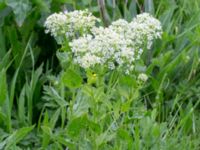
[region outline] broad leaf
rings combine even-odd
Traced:
[[[88,120],[86,116],[81,116],[83,117],[79,117],[74,119],[70,121],[67,128],[67,132],[70,137],[74,138],[80,135],[80,134],[82,130],[87,128]]]
[[[27,15],[31,9],[31,5],[29,1],[27,0],[7,0],[6,3],[6,4],[12,8],[15,15],[15,19],[18,25],[18,26],[22,26],[23,23]]]
[[[145,8],[145,12],[147,12],[153,14],[154,14],[155,10],[154,9],[154,5],[153,0],[145,0],[144,4]]]
[[[63,75],[62,80],[65,86],[69,87],[70,88],[77,88],[81,86],[82,80],[81,76],[77,73],[74,71],[70,69],[66,71]]]

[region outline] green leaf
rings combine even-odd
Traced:
[[[63,69],[67,69],[69,67],[71,60],[71,56],[69,52],[62,52],[58,51],[57,50],[56,55]]]
[[[47,101],[49,101],[52,105],[55,100],[56,104],[57,104],[61,107],[64,107],[68,105],[68,103],[64,100],[66,99],[64,99],[59,95],[58,91],[56,91],[53,87],[45,86],[44,85],[44,90],[45,96],[43,98]]]
[[[76,97],[75,104],[73,106],[73,112],[72,116],[74,117],[78,117],[82,116],[82,115],[87,113],[90,106],[89,100],[90,99],[81,92],[78,92],[77,96]]]
[[[120,11],[119,7],[115,7],[114,9],[113,7],[113,18],[111,19],[116,20],[123,17],[122,16],[122,15]]]
[[[129,10],[132,18],[136,16],[137,14],[137,8],[136,1],[134,0],[132,0],[129,7]]]
[[[42,147],[43,149],[47,149],[47,147],[51,138],[52,134],[51,128],[47,126],[41,126],[43,132],[43,136],[42,140],[43,138],[42,143]]]
[[[129,110],[131,105],[131,101],[126,101],[128,102],[124,102],[121,107],[121,111],[124,112],[130,111]]]
[[[27,0],[6,0],[6,4],[12,8],[15,15],[15,19],[18,25],[18,26],[22,26],[23,23],[27,15],[31,9],[31,3]]]
[[[5,114],[0,111],[0,125],[2,126],[3,125],[5,120],[7,119]]]
[[[39,0],[35,0],[36,5],[40,8],[40,11],[45,12],[50,12],[50,8],[51,0],[42,0],[44,1]]]
[[[153,14],[154,14],[155,10],[154,9],[154,5],[153,0],[145,0],[144,5],[145,9],[145,13],[146,12]]]
[[[41,127],[43,132],[42,139],[42,148],[45,149],[46,149],[47,145],[48,146],[52,133],[51,128],[48,126],[50,126],[49,123],[49,118],[47,110],[44,115],[43,125]]]
[[[55,0],[56,2],[65,3],[72,4],[77,3],[73,0]]]
[[[5,0],[0,0],[0,10],[4,9],[6,6],[5,2],[3,1]],[[0,16],[1,16],[1,15],[0,14]]]
[[[11,52],[11,50],[9,50],[0,61],[0,70],[4,68],[5,68],[6,71],[10,66],[12,64],[13,60],[10,60]]]
[[[76,137],[79,135],[80,135],[80,134],[83,129],[86,129],[88,121],[88,120],[86,116],[83,116],[76,118],[70,121],[68,125],[67,130],[68,135],[75,138]]]
[[[13,57],[14,55],[15,68],[18,68],[23,55],[23,52],[25,52],[22,44],[18,39],[19,39],[19,37],[17,33],[17,28],[12,26],[13,27],[9,26],[7,30],[8,30],[8,36],[11,46],[11,50]]]
[[[96,144],[99,146],[105,143],[107,143],[114,139],[116,136],[116,132],[108,132],[108,130],[106,130],[106,131],[100,134],[95,140]]]
[[[3,69],[4,70],[0,71],[0,106],[3,105],[4,101],[5,102],[7,95],[7,88],[6,75],[6,71]]]
[[[19,122],[24,123],[25,123],[25,116],[26,118],[25,113],[26,115],[25,106],[25,87],[24,85],[20,93],[20,95],[18,101],[18,112]]]
[[[54,129],[55,126],[57,121],[58,121],[60,113],[60,109],[56,110],[54,114],[52,116],[50,121],[51,129]]]
[[[6,53],[5,40],[5,38],[1,27],[0,28],[0,61]],[[1,16],[0,18],[0,23],[1,21]],[[1,12],[0,11],[0,13],[1,13]],[[1,26],[1,23],[0,25]]]
[[[24,127],[16,131],[12,134],[6,139],[6,145],[5,150],[9,150],[11,146],[15,145],[16,144],[22,140],[27,134],[33,130],[34,126],[29,126],[31,127]]]
[[[46,135],[51,136],[52,134],[51,128],[47,126],[41,126],[41,127],[43,131]]]
[[[131,76],[122,76],[119,81],[120,85],[126,87],[137,87],[137,85],[135,77]]]
[[[100,124],[93,122],[88,120],[89,127],[93,130],[91,131],[97,132],[95,133],[100,134],[102,131],[101,132],[101,128]]]
[[[65,72],[64,73],[62,79],[63,82],[65,86],[69,87],[70,88],[77,88],[81,86],[82,82],[82,78],[79,74],[74,71],[70,69]]]
[[[86,6],[90,4],[91,4],[92,0],[82,0],[82,3]]]
[[[127,130],[123,129],[124,128],[119,128],[117,132],[118,139],[119,138],[124,141],[122,142],[126,145],[127,145],[129,150],[132,149],[133,149],[133,142],[132,138]]]

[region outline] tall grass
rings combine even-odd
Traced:
[[[146,0],[142,1],[132,0],[125,1],[109,0],[105,1],[104,12],[100,11],[98,2],[94,1],[76,0],[77,1],[66,0],[60,1],[56,0],[48,1],[28,0],[21,3],[13,0],[0,1],[0,121],[0,149],[6,149],[82,149],[86,150],[93,149],[127,149],[146,150],[150,149],[154,150],[189,149],[196,150],[200,149],[199,134],[200,136],[200,111],[199,113],[200,91],[200,61],[199,56],[200,48],[200,5],[199,0],[194,0],[190,1],[186,0]],[[142,89],[134,89],[133,85],[135,81],[131,79],[127,79],[120,75],[114,72],[105,76],[106,83],[100,79],[98,89],[94,85],[86,84],[82,84],[78,75],[71,70],[66,73],[63,80],[61,69],[55,56],[57,47],[59,48],[49,36],[44,34],[43,23],[47,15],[53,12],[66,9],[84,9],[87,8],[97,16],[101,16],[106,25],[119,18],[123,18],[130,20],[138,13],[145,11],[150,13],[157,17],[162,23],[164,30],[162,40],[156,41],[154,47],[144,55],[145,62],[147,66],[146,72],[150,78]],[[57,53],[62,66],[66,66],[65,57]],[[22,3],[27,8],[25,9],[20,9]],[[74,83],[80,88],[73,88]],[[90,113],[95,114],[91,117],[88,117]],[[110,98],[115,96],[115,100]],[[127,99],[124,103],[123,99]]]

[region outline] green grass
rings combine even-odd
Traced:
[[[200,149],[200,104],[200,37],[200,5],[199,0],[154,0],[137,0],[139,1],[131,0],[127,1],[107,0],[104,9],[106,14],[104,17],[99,10],[97,1],[91,0],[51,0],[44,1],[36,0],[21,0],[17,2],[14,0],[0,0],[0,149],[4,150],[25,149],[57,150],[62,149],[75,149],[92,150],[96,149],[121,150],[131,149],[140,150],[169,150],[173,149],[182,150],[196,150]],[[48,15],[56,11],[59,11],[65,8],[72,9],[83,9],[87,8],[97,16],[101,16],[105,26],[117,18],[124,18],[129,20],[137,14],[143,11],[149,12],[156,16],[162,23],[164,32],[162,40],[156,41],[151,51],[145,54],[143,58],[147,66],[146,71],[149,77],[148,81],[139,87],[135,86],[137,81],[133,78],[129,78],[115,72],[108,73],[103,76],[98,76],[89,75],[88,84],[80,73],[80,68],[71,68],[66,71],[61,68],[67,68],[68,65],[63,54],[56,51],[59,47],[53,39],[48,35],[44,34],[43,22]],[[26,9],[22,10],[22,3]]]

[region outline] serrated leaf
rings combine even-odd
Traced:
[[[27,134],[33,130],[34,126],[29,126],[31,127],[24,127],[16,131],[12,134],[6,139],[6,145],[5,150],[9,150],[10,147],[16,144],[22,140]]]
[[[51,128],[47,126],[43,126],[41,127],[43,131],[46,135],[51,136],[52,134]]]
[[[51,127],[53,130],[55,126],[57,121],[59,118],[60,113],[60,109],[59,109],[56,111],[55,112],[52,116],[50,122]]]
[[[88,109],[90,106],[88,97],[84,95],[83,95],[80,91],[77,95],[75,103],[73,106],[73,113],[72,115],[76,117],[80,117],[82,115],[87,113],[88,111]]]

